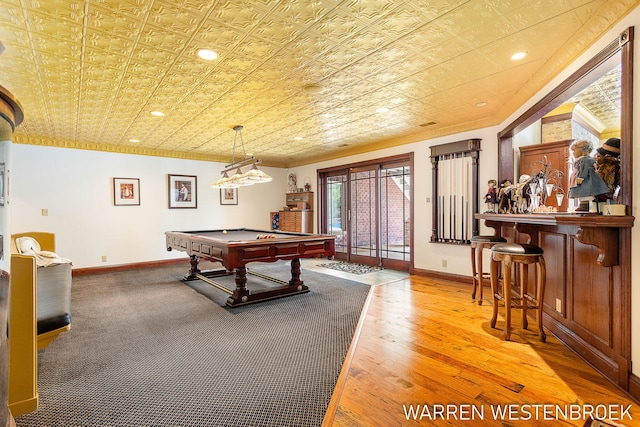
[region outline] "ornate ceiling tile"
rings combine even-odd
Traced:
[[[444,0],[347,0],[340,2],[279,0],[50,0],[38,2],[0,0],[0,38],[7,48],[0,62],[0,83],[14,93],[25,109],[25,120],[13,135],[17,142],[173,156],[211,160],[229,156],[234,125],[243,124],[252,151],[262,153],[275,164],[290,165],[365,147],[386,146],[463,130],[482,123],[500,123],[635,5],[631,0],[514,1]],[[195,55],[200,48],[214,49],[219,55],[216,61],[203,61]],[[522,63],[514,63],[508,58],[518,48],[530,53]],[[310,83],[323,85],[324,92],[312,93],[302,89]],[[605,89],[592,95],[604,104]],[[381,106],[391,109],[385,116],[374,111]],[[152,117],[153,109],[167,113],[163,118]],[[474,107],[481,100],[489,103],[483,108]],[[431,127],[419,126],[430,121],[438,122]]]

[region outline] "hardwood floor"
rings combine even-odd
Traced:
[[[425,277],[411,276],[373,287],[357,333],[337,384],[323,426],[411,426],[415,425],[482,426],[583,426],[589,411],[609,417],[619,425],[640,427],[640,405],[625,395],[549,333],[545,344],[538,341],[536,321],[530,320],[528,330],[522,330],[518,311],[514,311],[511,341],[502,341],[503,313],[502,306],[495,330],[489,324],[492,313],[489,290],[485,289],[485,303],[481,305],[471,301],[471,285],[434,280]],[[494,412],[508,407],[512,411],[503,415]],[[416,412],[413,416],[405,414],[411,404]]]

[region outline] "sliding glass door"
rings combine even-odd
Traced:
[[[412,234],[411,211],[411,169],[409,165],[404,163],[383,164],[380,171],[380,251],[380,255],[383,261],[383,265],[397,269],[402,269],[411,260],[411,242]]]
[[[321,214],[320,225],[321,232],[336,235],[336,259],[403,270],[409,270],[412,262],[412,201],[411,175],[412,155],[407,155],[373,162],[323,171],[319,171],[321,194],[319,198]]]
[[[379,214],[378,207],[378,167],[371,167],[354,169],[349,172],[349,187],[350,191],[348,211],[350,218],[351,229],[349,242],[350,246],[350,261],[373,265],[380,265],[378,220]]]
[[[325,180],[326,192],[326,199],[323,207],[325,215],[325,221],[321,228],[323,233],[335,235],[335,250],[337,259],[347,259],[348,248],[347,239],[349,230],[348,226],[347,207],[347,172],[333,175],[327,175]]]

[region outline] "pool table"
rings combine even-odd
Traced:
[[[300,278],[300,258],[323,257],[332,258],[335,252],[335,236],[329,235],[286,232],[275,230],[241,229],[193,231],[165,231],[167,250],[185,251],[190,257],[191,268],[184,280],[200,279],[230,294],[225,304],[234,307],[277,298],[309,292],[309,289]],[[251,291],[246,287],[247,279],[247,264],[253,262],[274,262],[280,260],[291,260],[291,279],[286,282],[256,273],[249,272],[280,285],[257,291]],[[235,273],[236,289],[230,290],[212,280],[213,278]],[[198,264],[200,259],[223,263],[224,269],[219,270],[201,271]]]

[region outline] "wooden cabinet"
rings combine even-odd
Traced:
[[[310,210],[313,211],[314,207],[313,196],[313,192],[299,192],[295,193],[286,193],[286,205],[292,209]]]
[[[484,220],[486,226],[495,229],[495,235],[504,237],[510,242],[530,243],[543,248],[546,262],[546,284],[544,302],[544,326],[611,381],[625,390],[629,390],[629,376],[631,364],[631,354],[626,344],[627,336],[625,332],[631,325],[630,303],[631,287],[630,269],[631,259],[624,251],[622,244],[629,239],[635,218],[631,216],[618,216],[567,214],[476,214],[476,218]],[[536,284],[536,269],[529,268],[528,284]]]
[[[311,233],[313,232],[312,225],[313,211],[306,210],[304,211],[295,211],[283,211],[279,212],[280,216],[280,230],[294,232]]]
[[[313,233],[313,192],[301,192],[297,193],[287,193],[285,204],[291,210],[282,210],[278,212],[270,212],[270,220],[271,228],[289,232]]]
[[[563,212],[567,212],[568,203],[568,199],[567,195],[568,191],[569,165],[569,146],[573,140],[565,140],[554,142],[520,147],[520,175],[525,174],[532,176],[536,174],[541,168],[542,164],[541,162],[545,155],[552,169],[559,170],[563,175],[560,184],[564,192],[564,196],[561,205],[558,206],[556,195],[557,191],[555,189],[547,199],[545,205],[558,207],[558,211]]]

